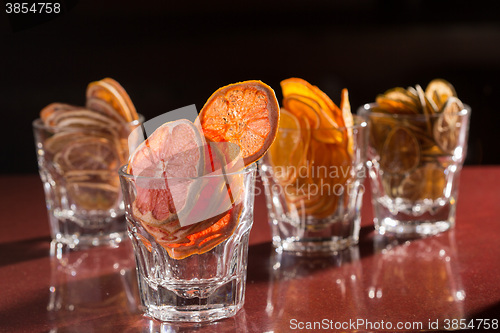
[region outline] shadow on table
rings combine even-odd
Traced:
[[[497,319],[497,324],[500,320],[499,316],[500,312],[500,302],[499,302],[495,304],[475,313],[470,317],[477,320],[484,319],[482,320],[489,319],[490,321],[490,325],[492,320]]]
[[[40,237],[27,240],[5,243],[0,243],[0,267],[11,265],[25,261],[49,257],[51,237]]]
[[[248,267],[248,281],[255,282],[266,282],[270,280],[270,268],[275,267],[278,261],[286,261],[288,265],[293,265],[302,266],[303,274],[309,274],[319,270],[335,267],[339,267],[343,264],[359,260],[364,257],[374,255],[373,236],[373,226],[361,227],[360,236],[360,240],[358,245],[333,254],[319,255],[298,256],[284,252],[281,255],[276,252],[271,242],[262,243],[249,246]]]

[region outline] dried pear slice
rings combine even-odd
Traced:
[[[383,171],[386,172],[396,174],[403,174],[409,172],[418,166],[420,158],[420,150],[417,139],[415,137],[407,128],[398,126],[391,131],[385,141],[381,154],[380,165]]]

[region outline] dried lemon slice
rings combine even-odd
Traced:
[[[459,112],[465,108],[459,99],[455,97],[449,97],[440,116],[434,125],[433,132],[434,138],[439,147],[446,153],[450,153],[454,151],[458,144],[461,126]]]
[[[426,86],[425,94],[428,99],[433,101],[436,105],[438,110],[442,108],[450,96],[451,97],[456,97],[457,95],[455,90],[453,86],[447,81],[443,79],[434,79]]]
[[[384,97],[385,97],[393,101],[397,101],[403,103],[407,108],[411,109],[413,113],[419,113],[420,106],[420,102],[416,95],[411,93],[405,89],[400,87],[396,87],[389,90],[384,93]]]
[[[444,170],[443,168],[433,163],[429,163],[416,169],[405,177],[401,184],[400,195],[402,198],[414,201],[426,199],[430,199],[435,200],[443,196],[446,180]]]
[[[420,157],[420,149],[417,140],[410,130],[404,127],[398,126],[393,129],[389,134],[384,144],[381,154],[380,164],[383,171],[396,174],[404,174],[414,169],[418,165]]]

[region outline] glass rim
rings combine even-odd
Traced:
[[[311,128],[307,129],[299,128],[300,129],[294,128],[286,128],[278,127],[278,131],[295,131],[299,130],[304,131],[328,130],[347,131],[345,130],[364,128],[368,126],[368,125],[365,119],[364,120],[361,116],[354,114],[353,115],[354,124],[352,126],[332,127],[327,127]]]
[[[212,179],[227,176],[242,175],[250,173],[257,169],[257,160],[249,165],[243,168],[233,172],[229,172],[217,174],[210,174],[194,177],[153,177],[139,176],[135,176],[126,172],[126,168],[128,167],[128,163],[119,167],[118,172],[119,176],[124,178],[131,179],[140,179],[149,180],[160,179],[183,180],[191,180],[208,179]]]
[[[90,130],[94,130],[97,128],[95,128],[74,127],[70,126],[61,128],[56,126],[46,125],[41,118],[37,118],[32,121],[32,124],[33,128],[49,130],[53,132],[57,132],[61,130],[62,129],[65,131],[75,131]],[[138,125],[142,123],[144,123],[145,118],[142,114],[138,114],[139,118],[139,119],[124,123],[124,124],[129,125],[134,125],[132,126]]]
[[[442,113],[437,113],[429,115],[425,114],[409,114],[391,113],[387,113],[375,111],[372,111],[373,108],[379,104],[376,103],[367,103],[358,108],[357,111],[358,116],[367,115],[372,115],[376,117],[380,117],[406,119],[414,119],[418,120],[422,119],[424,120],[430,118],[439,118]],[[450,113],[450,115],[465,116],[469,116],[471,112],[471,108],[468,104],[463,104],[464,108],[458,111]]]

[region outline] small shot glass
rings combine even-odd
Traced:
[[[367,163],[371,182],[375,229],[381,234],[391,234],[402,237],[415,238],[434,235],[454,227],[460,174],[466,155],[469,124],[471,109],[466,105],[460,110],[449,109],[439,113],[427,114],[395,114],[376,112],[377,104],[365,104],[357,113],[367,120],[370,131],[367,153]]]
[[[141,120],[106,127],[80,126],[56,127],[46,125],[40,118],[33,121],[33,128],[40,175],[43,185],[52,239],[65,244],[71,248],[111,244],[121,242],[126,232],[125,214],[117,169],[128,159],[128,145],[127,138],[130,132],[140,124]]]
[[[299,128],[292,129],[280,128],[277,139],[260,164],[260,172],[264,185],[270,226],[272,231],[273,243],[277,250],[293,252],[298,255],[320,253],[332,253],[358,243],[360,227],[362,198],[364,191],[363,182],[365,178],[365,153],[367,134],[367,124],[360,118],[355,116],[353,125],[349,127],[309,129]],[[324,138],[343,138],[335,143],[327,142]]]
[[[127,166],[121,167],[120,176],[125,204],[128,232],[133,244],[137,267],[138,282],[142,304],[146,314],[161,321],[184,322],[201,322],[217,320],[233,316],[243,307],[245,294],[249,235],[253,222],[254,188],[256,165],[252,164],[245,168],[226,172],[211,173],[192,178],[161,176],[137,176],[127,173]],[[177,211],[175,219],[159,223],[151,223],[147,216],[141,213],[141,201],[146,192],[156,195],[170,194],[173,198],[169,206],[183,205],[190,208]],[[199,189],[185,201],[178,198],[185,198],[187,186]]]

